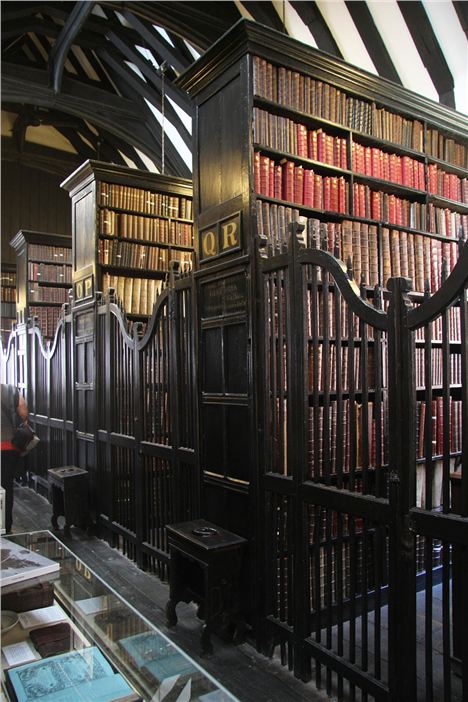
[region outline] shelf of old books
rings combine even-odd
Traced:
[[[1,299],[1,336],[4,345],[6,344],[14,322],[16,321],[16,264],[1,263],[1,283],[0,287]]]
[[[17,308],[22,314],[25,319],[29,317],[37,317],[37,323],[42,332],[45,339],[50,339],[54,336],[60,312],[61,306],[69,301],[69,291],[72,285],[72,237],[28,230],[20,230],[15,236],[10,243],[17,255],[17,280],[18,284],[17,299]]]
[[[182,269],[191,268],[193,261],[193,231],[192,184],[188,180],[119,167],[95,161],[87,161],[61,185],[69,191],[72,199],[74,249],[73,282],[77,283],[84,278],[93,277],[93,289],[105,292],[110,288],[114,289],[128,317],[134,319],[151,315],[155,300],[160,293],[171,261],[178,261]]]
[[[233,696],[97,576],[50,532],[42,531],[1,538],[2,568],[0,579],[2,598],[2,687],[8,699],[20,702],[35,699],[50,702],[60,699],[113,701],[190,700],[205,702],[237,702]]]

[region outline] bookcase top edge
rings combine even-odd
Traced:
[[[78,188],[82,187],[96,178],[107,182],[116,183],[133,187],[161,188],[165,191],[192,197],[193,187],[192,180],[163,174],[153,173],[109,163],[88,159],[67,177],[60,185],[71,194]]]
[[[25,243],[37,243],[42,245],[61,246],[68,248],[72,248],[72,239],[71,235],[66,235],[47,232],[20,229],[10,241],[10,246],[15,249],[24,244]]]
[[[327,81],[364,99],[380,103],[392,110],[409,114],[418,119],[434,123],[436,127],[457,133],[466,139],[468,138],[468,116],[453,109],[423,96],[388,79],[374,74],[308,45],[287,35],[246,18],[242,18],[223,35],[201,56],[178,77],[177,84],[193,96],[197,94],[237,61],[247,54],[256,54],[274,63],[302,72],[317,72],[318,78]]]

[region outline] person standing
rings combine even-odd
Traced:
[[[27,424],[29,418],[27,405],[25,399],[14,386],[1,383],[1,484],[5,491],[5,527],[6,533],[10,533],[12,528],[13,495],[13,483],[18,471],[20,452],[12,444],[12,439],[17,427],[16,415],[23,424]]]

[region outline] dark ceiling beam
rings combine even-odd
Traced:
[[[4,7],[2,7],[2,20],[6,21],[9,20],[14,20],[26,17],[30,17],[43,12],[46,6],[53,7],[53,3],[24,2],[20,1],[21,2],[10,2],[4,3]]]
[[[100,50],[99,54],[112,69],[113,73],[119,75],[141,98],[145,98],[162,112],[162,96],[161,92],[143,80],[130,68],[123,62],[105,51]],[[165,114],[176,128],[185,144],[190,148],[192,147],[192,139],[190,134],[172,106],[167,102],[165,102],[164,109]]]
[[[152,132],[154,128],[149,125],[141,111],[140,106],[132,101],[90,86],[85,86],[72,79],[63,78],[63,92],[55,94],[48,84],[48,73],[42,70],[22,67],[2,61],[2,91],[3,99],[10,102],[36,105],[60,110],[87,120],[98,127],[103,127],[120,138],[137,147],[156,163],[160,156],[160,147]]]
[[[55,129],[67,139],[77,152],[79,154],[80,158],[84,160],[96,158],[96,150],[82,140],[76,130],[72,128],[64,126],[56,126]]]
[[[45,34],[52,37],[56,37],[60,33],[60,28],[56,25],[37,18],[28,18],[27,22],[20,19],[8,21],[2,21],[2,45],[4,40],[30,33],[39,34]]]
[[[79,155],[73,154],[27,142],[23,152],[18,151],[13,139],[9,137],[2,136],[1,143],[2,161],[18,163],[26,167],[35,169],[65,178],[75,170],[83,162]]]
[[[65,62],[70,48],[87,19],[94,6],[94,2],[79,0],[72,9],[69,16],[55,42],[49,56],[49,65],[51,84],[56,94],[60,91],[64,67]]]
[[[453,5],[458,16],[460,23],[465,34],[468,38],[468,5],[465,0],[454,0]]]
[[[379,75],[395,82],[401,85],[402,82],[373,19],[366,2],[362,0],[346,0],[346,5],[374,65]]]
[[[286,30],[282,20],[278,14],[270,1],[266,2],[258,2],[249,0],[242,3],[256,21],[264,25],[286,34]]]
[[[134,64],[160,93],[162,90],[162,78],[156,67],[133,47],[129,46],[125,43],[117,36],[113,32],[109,32],[107,36],[110,41],[117,50],[129,61]],[[188,113],[191,109],[191,104],[187,93],[176,86],[166,77],[165,84],[165,93],[169,96],[181,107]]]
[[[42,55],[38,48],[30,36],[26,35],[24,38],[24,45],[28,47],[34,58],[39,67],[46,66],[46,61]]]
[[[454,80],[424,7],[420,1],[399,0],[398,5],[414,41],[423,62],[439,95],[439,100],[442,104],[455,108]]]
[[[185,62],[189,65],[194,62],[194,57],[185,43],[185,40],[171,32],[168,32],[168,36],[173,43],[178,52],[179,55],[183,57]]]
[[[320,50],[325,51],[339,58],[343,58],[342,54],[324,18],[315,2],[302,2],[292,1],[291,4],[310,31],[316,42],[317,46]]]
[[[175,68],[178,72],[182,72],[191,64],[193,60],[188,59],[186,55],[182,53],[170,45],[152,25],[142,20],[135,15],[128,9],[123,9],[122,14],[125,18],[139,34],[143,42],[143,45],[163,56],[169,64]]]
[[[132,13],[146,19],[153,24],[156,24],[186,39],[200,51],[206,50],[241,17],[233,1],[217,4],[216,16],[213,11],[213,4],[209,2],[194,2],[176,1],[147,2],[143,1],[131,2],[130,6]],[[119,12],[122,8],[121,2],[105,2]]]
[[[133,147],[126,142],[118,139],[116,137],[105,130],[101,129],[100,131],[100,135],[103,139],[105,143],[109,143],[114,146],[114,148],[118,150],[124,154],[135,163],[136,167],[142,170],[148,170],[147,166]]]
[[[148,117],[148,122],[151,126],[153,138],[158,144],[159,150],[157,156],[151,159],[162,172],[162,141],[163,137],[161,128],[155,117],[141,96],[137,91],[126,79],[116,72],[112,72],[112,78],[118,87],[122,95],[133,102],[139,109],[141,115]],[[165,173],[183,177],[190,178],[191,174],[190,170],[185,163],[169,138],[165,137]]]
[[[74,69],[76,73],[76,77],[85,82],[89,82],[87,75],[83,69],[80,63],[75,59],[74,55],[70,52],[67,57],[67,58],[71,65]],[[44,50],[50,58],[50,54],[52,49],[53,44],[52,44],[47,36],[36,35],[36,40],[40,43]],[[66,71],[71,77],[75,77],[74,71]]]

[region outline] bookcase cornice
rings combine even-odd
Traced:
[[[272,62],[328,82],[341,89],[365,99],[379,103],[392,110],[425,121],[436,124],[440,128],[468,139],[468,119],[465,115],[400,86],[393,82],[356,67],[344,61],[313,48],[279,32],[247,19],[241,19],[178,78],[178,85],[190,93],[193,98],[229,67],[248,54],[255,54]]]
[[[17,252],[26,244],[33,244],[58,246],[71,247],[71,236],[28,230],[19,230],[15,236],[11,239],[10,246]]]
[[[80,166],[61,183],[61,187],[69,192],[71,196],[89,183],[95,180],[152,190],[156,189],[161,192],[168,192],[192,198],[192,181],[188,179],[144,172],[133,169],[94,160],[87,160]]]

